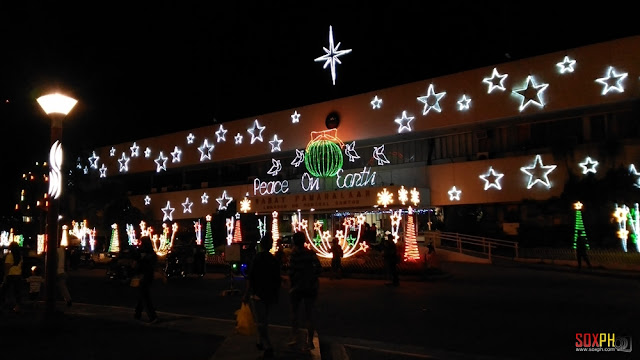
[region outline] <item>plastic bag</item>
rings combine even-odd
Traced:
[[[252,312],[248,303],[242,302],[240,309],[235,311],[236,317],[236,329],[239,334],[246,335],[254,335],[256,332],[256,325],[253,316]]]

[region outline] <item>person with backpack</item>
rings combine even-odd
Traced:
[[[288,346],[294,346],[298,343],[299,327],[299,309],[301,304],[304,304],[305,319],[307,324],[307,332],[306,341],[303,347],[304,350],[310,350],[315,348],[313,341],[316,329],[315,313],[315,304],[317,299],[319,288],[319,276],[322,270],[320,262],[315,252],[304,247],[306,239],[302,232],[296,232],[293,236],[293,248],[289,258],[289,278],[291,287],[289,291],[291,307],[292,334]]]

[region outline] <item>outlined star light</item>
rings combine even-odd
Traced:
[[[224,129],[223,125],[221,124],[219,128],[215,133],[217,138],[216,142],[226,142],[226,134],[228,130]]]
[[[610,91],[616,91],[620,93],[624,92],[624,88],[621,82],[627,77],[628,73],[617,73],[614,68],[615,67],[610,66],[607,71],[605,77],[599,78],[594,81],[598,82],[604,86],[601,95],[605,95]]]
[[[377,94],[371,102],[370,102],[372,106],[373,109],[381,109],[382,99],[378,98]]]
[[[636,169],[635,165],[633,164],[632,163],[629,167],[629,172],[633,175],[637,177],[635,182],[634,185],[636,187],[640,187],[640,174]]]
[[[173,211],[174,213],[175,208],[172,208],[170,204],[170,201],[167,201],[166,207],[161,209],[163,213],[163,222],[168,220],[170,221],[174,220],[172,218]]]
[[[394,120],[398,125],[399,123],[398,133],[400,133],[404,130],[410,132],[412,131],[411,127],[411,123],[414,119],[414,117],[409,117],[408,118],[406,110],[402,112],[402,116],[401,118],[397,118]]]
[[[130,159],[130,157],[129,159],[123,151],[121,158],[118,161],[120,166],[119,169],[120,172],[128,172],[128,163]]]
[[[110,150],[110,156],[113,156],[111,157],[115,156],[116,151],[115,147],[112,147]]]
[[[565,56],[563,60],[563,61],[557,63],[556,65],[559,69],[559,72],[562,74],[569,72],[567,73],[573,73],[574,71],[574,65],[576,64],[576,60],[572,59],[571,59],[567,56]]]
[[[597,172],[596,168],[599,163],[598,161],[593,161],[590,157],[586,157],[585,161],[581,163],[579,163],[579,166],[583,169],[582,173],[584,174],[588,174],[590,172],[595,174]]]
[[[518,110],[522,111],[530,104],[536,105],[542,109],[545,105],[541,95],[545,91],[549,84],[537,84],[534,78],[530,74],[527,78],[523,87],[519,89],[514,88],[512,92],[513,94],[521,97],[521,103]]]
[[[182,203],[183,209],[183,213],[192,213],[191,207],[192,209],[193,202],[190,201],[188,197],[187,196],[184,203]]]
[[[145,150],[144,155],[145,153],[145,158],[149,158],[151,155],[151,150],[148,146]]]
[[[236,145],[241,144],[243,139],[243,135],[242,135],[239,133],[238,132],[234,138],[235,142]]]
[[[104,178],[106,177],[106,173],[107,169],[105,165],[106,164],[102,164],[99,170],[100,172],[100,178]]]
[[[175,146],[173,152],[171,152],[172,157],[172,161],[173,163],[182,161],[180,159],[182,151],[180,150],[178,146]]]
[[[146,195],[144,199],[144,205],[147,206],[151,204],[151,199],[149,195]]]
[[[225,210],[227,209],[229,204],[233,199],[232,197],[228,197],[226,190],[224,190],[221,196],[221,197],[215,199],[219,203],[218,210]]]
[[[251,134],[251,144],[252,144],[256,141],[258,141],[263,142],[262,133],[264,131],[265,127],[260,125],[257,119],[255,119],[254,122],[253,127],[247,130],[248,133]]]
[[[90,167],[95,168],[93,169],[98,169],[98,161],[100,157],[96,155],[95,151],[93,151],[92,154],[92,156],[88,158],[88,159],[90,163]]]
[[[488,190],[488,189],[493,187],[499,190],[501,190],[501,186],[500,181],[504,174],[495,172],[495,170],[491,167],[490,167],[487,173],[482,175],[479,175],[479,178],[485,181],[484,188],[484,190]]]
[[[441,112],[441,108],[439,102],[446,94],[446,92],[435,93],[433,84],[430,84],[428,88],[427,95],[418,97],[417,100],[425,104],[423,110],[423,115],[427,115],[430,110],[432,109],[438,112]]]
[[[283,141],[282,139],[279,139],[277,135],[274,135],[273,140],[269,141],[269,143],[271,146],[271,152],[281,151],[281,145]]]
[[[508,74],[506,74],[502,75],[498,73],[497,68],[494,68],[490,77],[487,77],[482,80],[482,82],[488,84],[488,94],[489,94],[495,89],[497,89],[503,91],[505,90],[504,81],[508,76]]]
[[[187,144],[192,144],[194,142],[195,136],[194,137],[193,133],[189,133],[189,135],[187,137]]]
[[[167,170],[166,165],[168,158],[165,156],[164,155],[162,151],[160,151],[159,156],[158,158],[153,161],[157,164],[157,172],[159,172],[162,170],[166,171]]]
[[[462,191],[457,189],[456,186],[453,186],[448,192],[450,199],[450,201],[455,201],[453,200],[460,201],[460,198]]]
[[[459,106],[458,110],[460,111],[467,110],[471,107],[470,106],[471,99],[466,97],[466,94],[463,94],[459,101],[457,102]]]
[[[336,75],[336,63],[341,65],[341,61],[337,57],[350,53],[352,49],[343,50],[339,50],[341,43],[339,42],[334,47],[334,40],[333,35],[332,26],[330,26],[329,33],[329,48],[323,47],[323,51],[324,50],[326,54],[313,60],[317,62],[325,61],[322,69],[326,69],[329,64],[331,67],[331,73],[333,85],[335,85]]]
[[[200,161],[204,161],[206,159],[211,160],[211,153],[214,149],[214,145],[212,143],[211,146],[208,142],[208,139],[205,138],[202,144],[198,149],[199,150],[201,155],[200,157]]]
[[[527,189],[531,189],[535,184],[540,183],[544,185],[548,188],[552,187],[551,186],[548,176],[552,171],[556,169],[557,165],[543,165],[540,154],[536,155],[536,156],[533,164],[529,166],[520,168],[522,172],[526,173],[529,177],[527,187]]]
[[[130,146],[131,153],[131,157],[138,157],[139,153],[139,146],[138,146],[135,141],[131,147]]]
[[[296,111],[293,112],[295,113],[291,115],[292,123],[299,123],[300,118],[301,114],[300,114]]]
[[[207,204],[208,202],[209,196],[206,192],[201,196],[201,200],[202,204]]]

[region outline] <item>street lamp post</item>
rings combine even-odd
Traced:
[[[55,311],[55,297],[57,262],[58,232],[59,200],[62,189],[62,147],[60,142],[62,137],[62,121],[65,117],[73,108],[76,104],[77,100],[58,93],[40,96],[37,101],[44,111],[51,119],[51,146],[49,160],[49,205],[47,214],[46,237],[45,287],[45,311],[47,315],[52,315]]]

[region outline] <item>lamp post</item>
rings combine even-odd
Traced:
[[[62,121],[65,117],[73,108],[76,104],[77,100],[58,93],[40,96],[37,101],[44,111],[51,119],[51,146],[49,160],[49,205],[47,214],[46,237],[45,287],[45,311],[47,315],[52,315],[55,311],[55,291],[56,285],[58,234],[59,199],[62,191],[62,161],[63,157],[61,144],[62,132]]]

